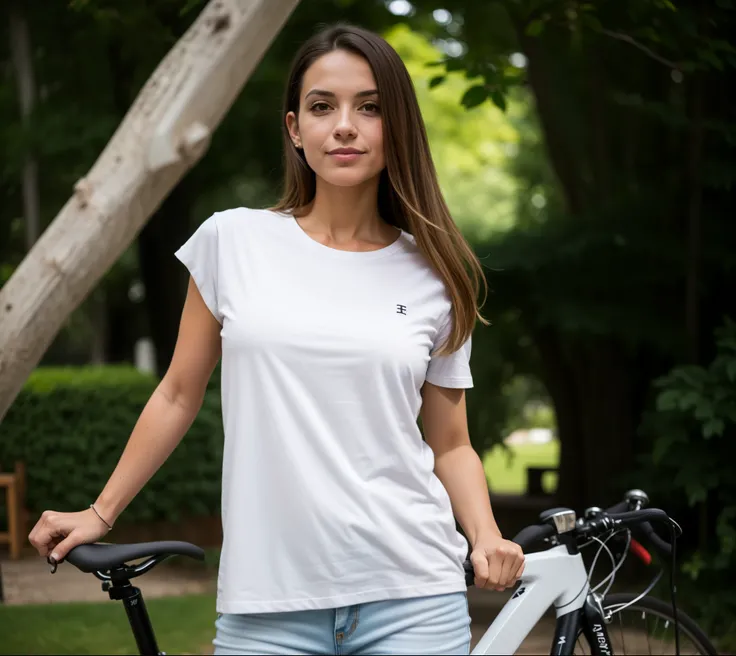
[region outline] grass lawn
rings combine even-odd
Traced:
[[[483,460],[486,475],[491,491],[495,493],[522,494],[526,491],[526,467],[531,466],[543,466],[556,467],[559,461],[559,443],[556,439],[546,444],[532,444],[514,445],[506,449],[501,445],[497,445],[485,454]],[[546,491],[551,492],[555,490],[557,477],[556,473],[548,473],[543,476],[543,486]]]
[[[74,603],[19,606],[0,606],[0,654],[138,654],[122,602],[109,600],[101,603]],[[215,598],[212,593],[160,599],[151,599],[146,602],[160,650],[170,654],[200,654],[209,649],[214,636]]]

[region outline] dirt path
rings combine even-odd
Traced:
[[[68,602],[75,601],[104,601],[109,598],[101,589],[101,582],[92,575],[83,573],[67,563],[61,563],[55,574],[51,575],[49,566],[37,556],[16,561],[5,560],[0,562],[0,566],[5,604],[11,605]],[[201,593],[214,590],[214,582],[212,573],[171,567],[160,565],[156,569],[137,579],[135,585],[141,588],[145,598],[151,598]]]

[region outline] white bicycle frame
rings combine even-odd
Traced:
[[[570,555],[566,546],[560,545],[543,552],[530,554],[525,557],[525,568],[518,588],[470,654],[513,654],[536,625],[546,611],[554,605],[557,618],[583,608],[589,591],[588,575],[581,554]],[[564,647],[565,638],[561,636],[558,648]],[[550,649],[554,639],[550,635]]]

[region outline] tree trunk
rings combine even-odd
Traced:
[[[628,472],[633,464],[634,440],[638,418],[634,416],[630,375],[634,365],[621,346],[613,338],[589,338],[576,349],[578,356],[574,359],[581,431],[585,438],[583,471],[579,473],[584,477],[585,487],[581,501],[586,505],[608,506],[621,499],[620,477]]]
[[[621,495],[619,477],[630,469],[633,460],[636,419],[632,390],[633,386],[629,376],[631,366],[630,359],[617,343],[607,338],[580,338],[563,336],[553,328],[535,328],[533,334],[542,362],[543,378],[554,403],[560,439],[560,459],[557,501],[562,505],[578,509],[593,505],[603,506],[615,502]]]
[[[299,0],[212,0],[165,58],[142,89],[126,117],[87,176],[78,182],[73,195],[0,292],[0,420],[3,416],[65,320],[140,231],[143,225],[181,178],[201,158],[208,145],[212,130],[218,125],[271,42]]]
[[[688,347],[687,360],[695,365],[700,362],[700,298],[702,246],[702,223],[701,216],[702,194],[701,165],[703,146],[703,89],[702,78],[698,73],[694,75],[692,94],[691,122],[688,148],[687,171],[688,199],[688,232],[687,245],[685,319]]]
[[[187,273],[173,254],[186,240],[191,230],[191,214],[192,190],[189,184],[182,184],[175,189],[143,229],[138,239],[139,265],[145,292],[145,302],[148,319],[148,333],[154,342],[157,374],[162,377],[170,363],[177,337],[182,308],[186,293]]]
[[[573,508],[585,495],[585,479],[581,474],[585,464],[584,454],[585,436],[582,432],[579,419],[578,396],[574,378],[558,333],[553,327],[533,328],[532,333],[541,360],[542,376],[554,406],[560,445],[560,455],[558,485],[556,495],[558,503]]]
[[[9,19],[10,44],[14,71],[17,83],[21,117],[24,126],[28,127],[29,119],[35,105],[36,89],[32,53],[28,25],[21,5],[14,2],[10,3]],[[40,235],[41,230],[40,201],[37,160],[32,152],[27,152],[25,158],[23,167],[22,184],[26,241],[26,247],[29,251]]]
[[[568,211],[573,215],[579,215],[585,209],[584,194],[584,185],[580,175],[572,141],[561,128],[567,109],[561,106],[562,101],[559,90],[555,89],[553,74],[551,70],[550,49],[545,47],[540,38],[529,37],[522,30],[519,35],[521,45],[528,62],[528,80],[533,93],[537,111],[542,129],[546,151],[564,195]]]
[[[544,379],[554,404],[560,437],[560,465],[558,503],[576,508],[613,502],[620,497],[620,476],[630,470],[634,454],[634,435],[638,421],[634,404],[634,387],[631,378],[635,373],[631,356],[614,339],[588,334],[570,334],[551,327],[534,326],[531,331],[542,361]],[[584,53],[570,48],[567,34],[550,25],[541,36],[530,37],[520,25],[518,32],[522,48],[528,60],[528,81],[534,97],[549,158],[560,185],[569,218],[590,220],[597,211],[603,218],[615,194],[614,183],[620,177],[616,167],[627,147],[611,137],[616,127],[600,78],[609,74],[599,49],[592,43]],[[636,171],[628,170],[629,179],[635,178]],[[575,144],[582,138],[585,143],[577,149]],[[632,150],[629,156],[629,168],[633,167]]]

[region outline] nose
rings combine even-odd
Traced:
[[[333,130],[334,137],[341,140],[353,138],[358,134],[353,121],[350,107],[344,107],[337,115],[338,119]]]

